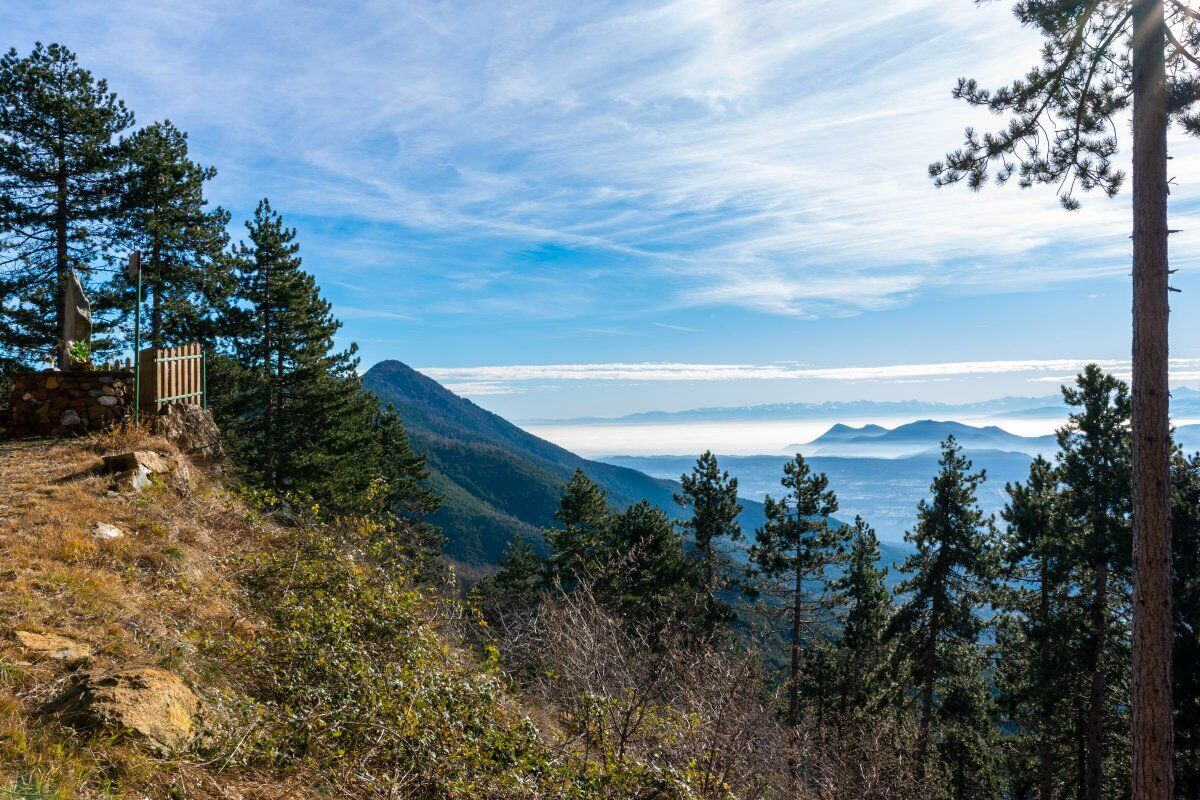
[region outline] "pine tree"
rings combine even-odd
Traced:
[[[531,544],[524,537],[514,536],[501,559],[497,572],[479,582],[472,591],[473,599],[493,618],[505,613],[528,611],[534,607],[544,587],[546,562],[534,550]]]
[[[1026,483],[1005,486],[1010,500],[1001,514],[1008,525],[1001,546],[1005,592],[1001,592],[1003,612],[997,621],[997,689],[1003,727],[1011,732],[1006,750],[1011,789],[1015,796],[1053,800],[1058,785],[1070,785],[1072,774],[1072,692],[1079,679],[1078,649],[1074,634],[1079,623],[1071,585],[1075,548],[1062,517],[1059,476],[1051,463],[1040,457],[1033,460]]]
[[[1075,584],[1084,605],[1080,646],[1086,679],[1081,701],[1084,756],[1082,781],[1086,800],[1099,800],[1106,796],[1118,796],[1128,770],[1111,763],[1110,754],[1124,751],[1123,742],[1128,727],[1124,709],[1129,707],[1128,696],[1115,694],[1128,663],[1129,631],[1119,620],[1126,617],[1130,562],[1130,502],[1129,397],[1125,384],[1090,364],[1077,379],[1075,387],[1063,387],[1065,403],[1076,409],[1058,435],[1060,449],[1058,469],[1064,485],[1063,507],[1078,543]]]
[[[720,546],[725,542],[736,542],[742,539],[742,532],[737,519],[743,508],[738,501],[738,480],[720,469],[715,455],[707,450],[697,461],[690,474],[680,475],[682,490],[673,497],[680,507],[693,509],[691,517],[683,521],[682,526],[693,546],[693,556],[697,560],[703,585],[708,593],[711,610],[708,616],[712,625],[732,617],[732,611],[727,604],[717,599],[717,594],[731,586],[731,567],[728,556]]]
[[[334,351],[333,339],[340,326],[311,276],[302,270],[294,230],[285,227],[282,219],[264,199],[247,227],[251,243],[237,246],[239,306],[232,310],[227,323],[233,333],[233,360],[237,368],[215,404],[236,458],[253,482],[277,492],[302,492],[340,512],[361,509],[367,486],[379,475],[378,461],[368,455],[380,446],[376,431],[378,403],[362,390],[356,371],[355,347]]]
[[[562,528],[543,531],[553,551],[547,563],[547,579],[569,588],[580,580],[596,580],[600,574],[599,553],[608,535],[610,520],[606,493],[578,468],[565,485],[559,509],[554,516]]]
[[[599,586],[601,594],[613,600],[630,622],[661,632],[667,623],[680,624],[689,621],[695,610],[699,589],[697,575],[684,549],[683,542],[672,521],[661,508],[642,500],[613,517],[601,552],[602,576]]]
[[[835,707],[843,714],[869,712],[880,703],[889,683],[884,674],[887,657],[887,648],[884,638],[892,612],[891,596],[886,584],[887,567],[881,568],[879,542],[874,530],[860,517],[855,517],[843,574],[833,584],[839,605],[843,610],[841,635],[837,641],[834,656]]]
[[[1174,621],[1175,635],[1173,684],[1175,736],[1175,797],[1180,800],[1200,797],[1200,670],[1196,669],[1200,661],[1200,454],[1185,455],[1177,450],[1173,458],[1172,481],[1172,513],[1174,564]]]
[[[223,208],[205,209],[204,185],[216,175],[216,168],[199,166],[188,157],[187,135],[168,121],[154,124],[135,133],[127,143],[128,168],[125,173],[119,229],[122,247],[142,252],[143,285],[149,308],[149,344],[156,348],[187,342],[213,343],[218,335],[218,311],[227,305],[233,290],[233,278],[224,252],[230,238],[226,232],[230,216]]]
[[[796,454],[793,460],[786,463],[781,484],[788,492],[779,501],[767,495],[764,503],[766,524],[758,530],[749,555],[754,577],[761,582],[761,591],[780,603],[780,612],[786,620],[789,643],[788,726],[799,725],[804,639],[826,627],[835,601],[828,570],[841,561],[848,532],[842,525],[830,525],[830,516],[838,511],[838,501],[824,473],[813,473],[801,454]]]
[[[122,156],[119,136],[133,124],[133,115],[107,86],[78,64],[75,54],[60,45],[38,43],[28,57],[21,57],[12,49],[0,59],[0,334],[0,355],[10,363],[31,360],[57,346],[58,363],[66,369],[67,286],[73,269],[87,289],[92,285],[88,276],[113,235],[118,214],[119,184]]]
[[[1135,549],[1133,691],[1133,792],[1139,800],[1167,800],[1171,795],[1171,645],[1170,447],[1168,361],[1169,288],[1168,243],[1168,126],[1174,120],[1188,135],[1200,135],[1200,115],[1193,110],[1200,97],[1200,12],[1182,0],[1021,0],[1013,6],[1019,22],[1043,34],[1042,64],[1009,86],[991,92],[974,81],[960,78],[954,96],[1010,118],[1006,129],[982,136],[967,128],[965,146],[929,168],[939,186],[964,180],[976,190],[986,183],[990,166],[1000,164],[995,177],[1001,184],[1018,172],[1020,185],[1054,184],[1066,209],[1076,209],[1075,188],[1117,194],[1125,176],[1112,168],[1122,114],[1132,106],[1133,374],[1133,509]],[[1095,763],[1089,763],[1088,800],[1099,798]]]
[[[900,571],[908,577],[895,588],[901,603],[890,628],[899,662],[907,672],[920,704],[916,765],[919,781],[942,775],[950,782],[950,796],[962,800],[994,796],[994,778],[990,740],[993,730],[989,695],[980,673],[984,665],[979,640],[985,623],[980,613],[989,598],[994,577],[994,524],[978,506],[977,493],[986,473],[971,473],[972,465],[951,436],[943,445],[939,471],[931,483],[931,498],[920,500],[916,527],[905,536],[917,551],[906,559]]]

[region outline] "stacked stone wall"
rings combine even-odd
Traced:
[[[5,435],[9,438],[26,438],[34,436],[77,434],[104,429],[122,420],[133,397],[133,375],[131,371],[102,371],[74,370],[70,372],[47,371],[43,372],[19,373],[13,376],[9,408],[4,421]]]

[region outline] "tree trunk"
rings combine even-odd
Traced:
[[[266,264],[262,264],[262,278],[263,284],[261,300],[263,307],[263,368],[265,388],[263,431],[267,471],[270,487],[277,488],[275,465],[273,425],[274,389],[272,356],[272,301],[270,289],[270,267]]]
[[[1132,11],[1134,31],[1132,51],[1133,112],[1133,341],[1132,364],[1133,496],[1133,559],[1132,800],[1171,800],[1173,792],[1171,671],[1172,651],[1169,457],[1170,452],[1168,358],[1167,94],[1164,58],[1165,41],[1163,0],[1134,0]]]
[[[55,218],[55,265],[56,281],[55,294],[57,314],[57,362],[60,369],[66,371],[70,369],[70,359],[66,344],[69,313],[67,305],[67,288],[70,277],[70,269],[68,247],[68,191],[65,158],[63,154],[65,135],[62,130],[63,124],[61,119],[58,124],[59,138],[58,166],[56,171]]]
[[[1094,566],[1094,579],[1091,614],[1092,640],[1089,666],[1091,671],[1088,703],[1086,737],[1087,751],[1085,779],[1087,800],[1101,800],[1103,780],[1103,758],[1104,728],[1107,694],[1104,653],[1107,639],[1108,604],[1107,597],[1109,565],[1105,559]],[[1094,534],[1099,537],[1101,529]]]
[[[939,632],[931,621],[931,629],[927,634],[927,639],[922,658],[921,716],[919,723],[917,755],[917,782],[923,782],[926,776],[929,753],[930,735],[932,722],[936,648]]]

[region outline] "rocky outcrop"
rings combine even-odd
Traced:
[[[199,406],[190,404],[174,404],[164,407],[157,420],[158,432],[173,443],[182,452],[190,456],[203,459],[220,459],[224,455],[219,430],[210,411]]]
[[[185,751],[197,735],[200,701],[176,674],[154,667],[134,666],[100,673],[82,673],[74,686],[52,704],[52,710],[60,713],[69,724],[83,728],[99,728],[130,733],[144,740],[156,749],[170,753]]]
[[[153,484],[152,476],[161,476],[173,488],[181,494],[185,495],[191,491],[191,474],[183,457],[172,457],[153,451],[141,450],[103,456],[103,468],[111,476],[109,489],[119,492],[139,492]]]

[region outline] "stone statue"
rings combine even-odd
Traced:
[[[63,348],[61,362],[64,368],[69,368],[69,358],[66,352],[74,342],[89,342],[92,331],[92,314],[89,300],[84,293],[80,279],[75,271],[71,269],[66,289],[66,313]]]

